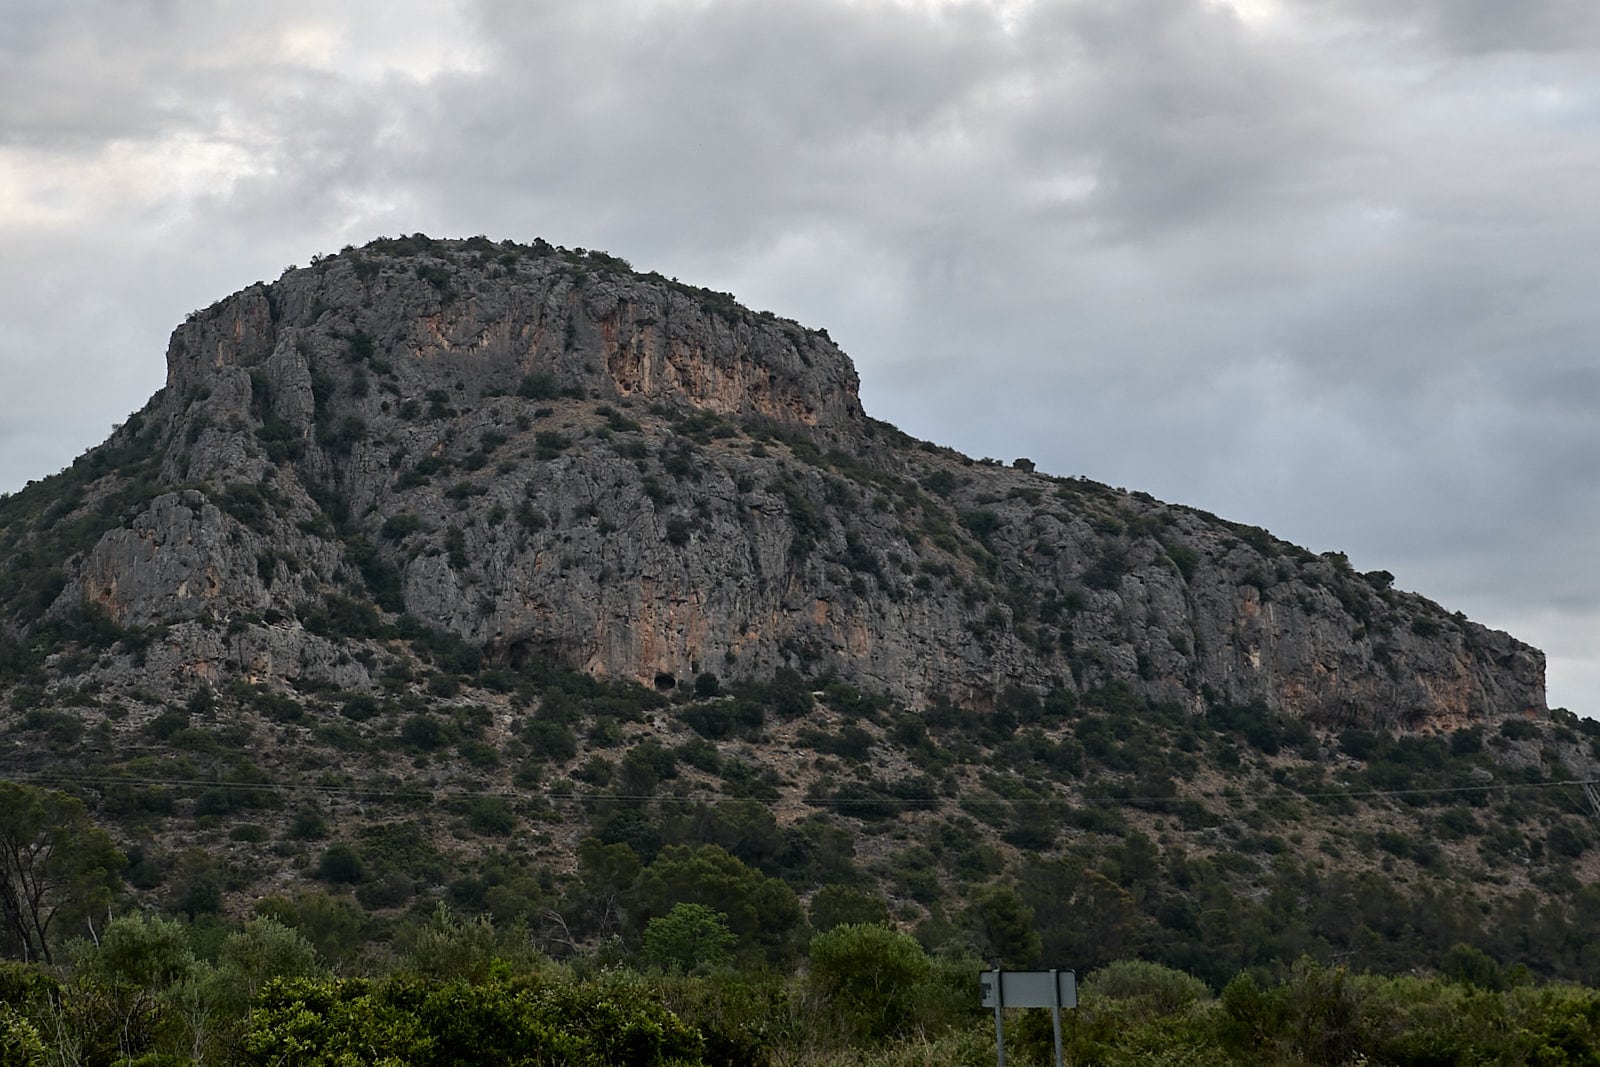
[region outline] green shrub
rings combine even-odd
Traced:
[[[559,388],[554,378],[549,373],[530,373],[522,378],[517,391],[518,396],[534,400],[553,400],[559,395]]]
[[[291,839],[302,840],[318,840],[326,837],[328,832],[327,822],[319,809],[312,805],[308,804],[301,807],[292,818],[288,830],[288,835]]]
[[[442,294],[448,292],[450,288],[451,274],[450,270],[443,266],[435,264],[418,264],[415,269],[415,276],[419,279],[427,282]]]
[[[1133,1002],[1141,1016],[1169,1015],[1179,1013],[1192,1003],[1210,998],[1210,992],[1203,981],[1183,972],[1155,963],[1139,960],[1124,960],[1110,963],[1094,971],[1082,984],[1080,1000],[1085,1003],[1110,1000]]]
[[[820,933],[848,924],[859,925],[865,924],[888,925],[890,918],[887,903],[877,894],[855,886],[833,883],[822,886],[814,895],[809,906],[809,916],[812,927]]]
[[[256,903],[255,912],[297,932],[311,944],[320,958],[332,967],[342,968],[350,966],[364,949],[369,932],[366,917],[359,907],[347,897],[318,890],[299,892],[293,897],[268,897]]]
[[[320,856],[317,867],[317,878],[332,883],[356,884],[364,880],[366,876],[365,867],[358,852],[349,845],[341,842],[329,846]]]
[[[421,521],[415,514],[404,513],[388,517],[381,528],[381,535],[386,539],[393,541],[399,541],[421,528]]]
[[[1499,734],[1509,740],[1529,740],[1537,737],[1539,731],[1533,723],[1522,719],[1508,719],[1500,724]]]
[[[518,819],[503,797],[477,797],[468,802],[466,816],[467,826],[477,833],[488,836],[506,836],[516,829]]]
[[[1200,561],[1200,554],[1190,547],[1174,545],[1167,548],[1168,557],[1183,578],[1187,581],[1192,579]]]
[[[809,982],[846,1041],[879,1041],[909,1031],[915,1024],[918,989],[932,976],[932,967],[922,948],[913,937],[879,924],[844,924],[818,935],[811,940]]]
[[[993,535],[1003,524],[1003,520],[996,512],[986,509],[979,509],[961,515],[961,522],[973,535],[986,544]]]
[[[573,758],[577,751],[577,735],[573,728],[565,723],[539,719],[532,719],[525,722],[521,729],[522,740],[530,747],[529,758],[536,761],[563,763]]]
[[[1546,837],[1546,844],[1555,855],[1571,859],[1579,858],[1591,847],[1593,840],[1592,834],[1585,825],[1570,819],[1563,819],[1552,826]]]
[[[764,875],[721,847],[708,844],[693,848],[683,845],[666,845],[639,878],[631,914],[634,929],[641,929],[650,918],[666,914],[678,903],[699,903],[727,916],[730,929],[739,937],[739,952],[748,963],[762,958],[771,963],[783,963],[793,956],[795,935],[803,920],[803,911],[792,889],[780,879]]]
[[[436,718],[420,713],[408,717],[401,725],[399,735],[403,743],[410,747],[424,751],[434,751],[446,745],[451,739],[451,732],[447,724]]]
[[[541,430],[535,434],[536,458],[543,460],[555,459],[563,451],[571,445],[571,440],[558,432]]]
[[[41,1067],[48,1062],[45,1045],[39,1029],[20,1012],[8,1003],[0,1003],[0,1063],[22,1067]]]
[[[678,717],[695,732],[708,739],[719,740],[737,736],[749,737],[759,732],[765,721],[765,710],[759,702],[743,698],[735,698],[688,705],[677,712]]]
[[[719,969],[731,963],[737,938],[729,927],[727,915],[701,904],[679,902],[665,915],[650,919],[646,925],[643,940],[643,955],[647,961],[666,970],[686,973]]]

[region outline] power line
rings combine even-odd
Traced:
[[[199,790],[269,791],[283,793],[316,793],[381,798],[435,800],[487,798],[575,803],[614,802],[655,802],[693,805],[727,803],[756,798],[719,795],[685,796],[669,793],[632,793],[535,790],[475,790],[450,787],[436,789],[306,783],[256,782],[216,779],[189,779],[77,774],[35,774],[8,778],[18,783],[69,785],[137,785]],[[1600,787],[1600,782],[1592,779],[1565,779],[1534,782],[1492,782],[1469,785],[1393,789],[1343,790],[1305,793],[1280,788],[1274,792],[1254,794],[1254,799],[1311,801],[1500,792],[1579,786],[1588,790]],[[1201,793],[1188,795],[1105,796],[1020,798],[993,796],[973,799],[986,805],[1044,807],[1174,803],[1186,800],[1231,800],[1227,793]],[[889,806],[909,809],[938,807],[961,801],[959,796],[916,798],[882,794],[870,797],[804,797],[805,803],[814,807]]]

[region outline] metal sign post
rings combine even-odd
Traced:
[[[1057,1067],[1062,1067],[1063,1057],[1061,1026],[1061,1009],[1077,1007],[1076,979],[1074,971],[1054,969],[1047,971],[1002,971],[997,968],[979,973],[981,1006],[994,1008],[997,1040],[997,1067],[1005,1067],[1002,1016],[1002,1007],[1048,1007],[1052,1009],[1055,1045],[1055,1060]]]
[[[1055,1059],[1056,1067],[1062,1067],[1063,1063],[1062,1035],[1061,1030],[1061,998],[1059,994],[1059,970],[1052,969],[1050,973],[1052,986],[1058,991],[1055,1004],[1052,1006]]]
[[[992,973],[995,979],[993,990],[993,999],[997,1046],[997,1067],[1005,1067],[1005,1053],[1003,1039],[1003,1022],[1002,1018],[1003,992],[1002,972],[996,967]]]

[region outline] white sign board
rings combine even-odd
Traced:
[[[1075,972],[1070,970],[1032,971],[991,971],[980,973],[980,989],[982,1007],[1024,1008],[1028,1007],[1077,1008]]]

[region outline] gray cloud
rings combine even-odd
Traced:
[[[1348,19],[1361,29],[1361,37],[1390,39],[1411,48],[1430,48],[1458,54],[1493,55],[1520,52],[1540,53],[1591,50],[1600,44],[1600,10],[1585,0],[1520,0],[1512,5],[1495,0],[1308,0],[1307,9]]]
[[[60,467],[158,386],[166,332],[190,309],[319,252],[388,232],[482,233],[596,247],[828,329],[858,359],[868,410],[924,437],[1136,488],[1265,526],[1316,549],[1334,549],[1552,651],[1552,701],[1600,714],[1600,562],[1586,532],[1600,518],[1597,330],[1587,289],[1600,257],[1600,209],[1588,189],[1600,160],[1600,13],[1584,2],[1087,0],[1053,3],[699,0],[599,0],[581,5],[294,3],[254,9],[202,1],[0,3],[0,241],[0,368],[0,489]]]

